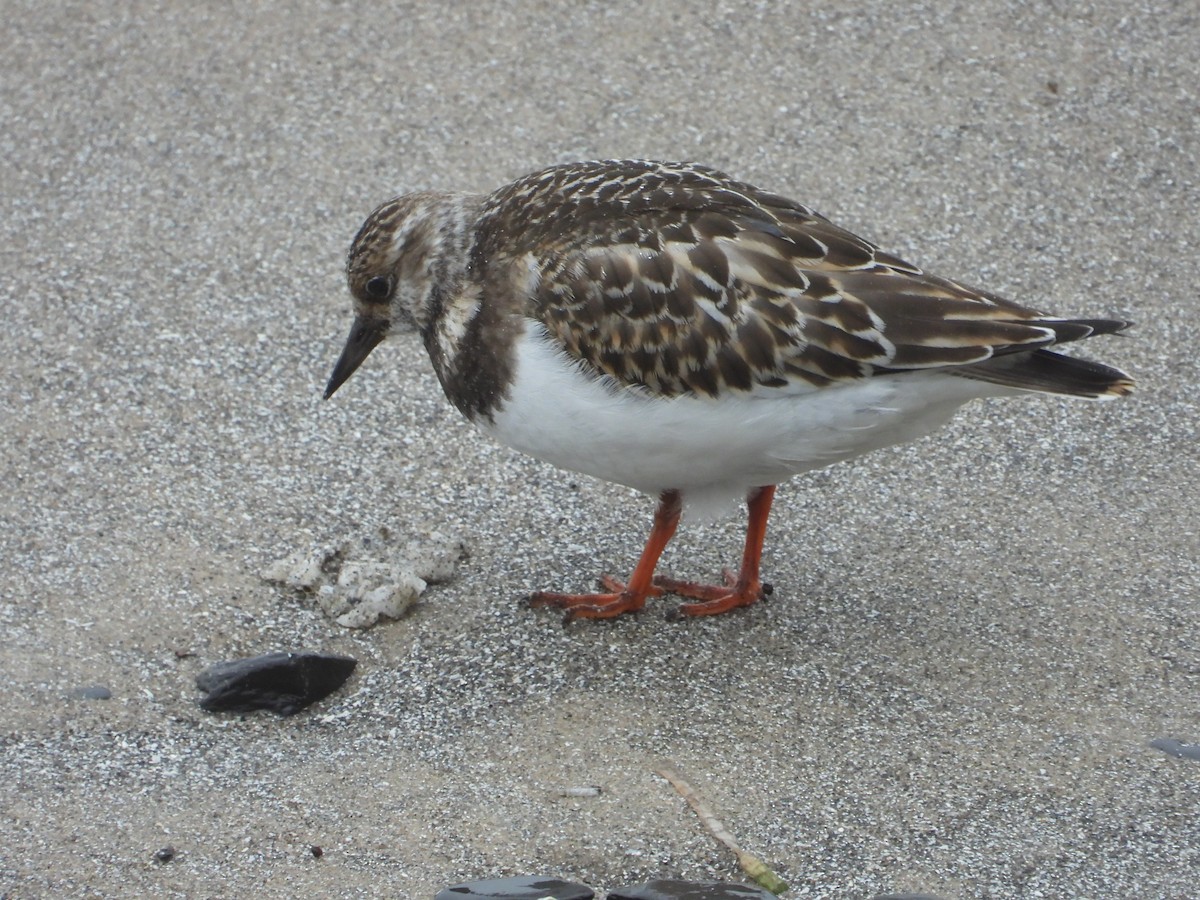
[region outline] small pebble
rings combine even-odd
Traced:
[[[602,792],[602,788],[598,786],[577,786],[564,788],[559,791],[560,795],[564,797],[581,798],[592,798],[600,796]]]
[[[319,859],[323,857],[324,853],[323,849],[320,846],[314,845],[310,848],[311,853],[314,858]]]
[[[595,891],[585,885],[544,876],[519,876],[458,884],[443,889],[436,894],[434,900],[592,900]]]
[[[175,857],[177,853],[176,849],[169,845],[156,851],[154,857],[156,861],[163,864],[171,862]]]
[[[197,675],[196,686],[207,694],[200,702],[201,707],[209,712],[268,710],[284,716],[291,715],[322,699],[340,688],[358,665],[353,658],[335,655],[277,652],[255,657],[216,664]]]
[[[100,685],[72,689],[70,696],[76,699],[93,700],[106,700],[111,699],[112,695],[111,690],[104,686]]]

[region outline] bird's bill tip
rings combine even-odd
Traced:
[[[389,324],[386,319],[371,316],[359,315],[355,319],[343,349],[334,367],[324,393],[324,399],[329,399],[338,389],[358,368],[372,351],[386,336]]]

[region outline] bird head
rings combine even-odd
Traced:
[[[469,223],[473,197],[435,192],[422,192],[399,196],[381,205],[367,218],[352,243],[347,262],[347,277],[356,315],[344,347],[336,363],[323,396],[327,399],[352,375],[376,346],[398,327],[415,328],[423,332],[429,328],[441,299],[456,289],[465,269],[470,240]]]

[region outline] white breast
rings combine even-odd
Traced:
[[[519,342],[511,395],[484,429],[501,443],[565,469],[580,472],[653,494],[672,488],[705,505],[741,497],[751,487],[781,482],[796,474],[928,434],[946,421],[961,404],[974,397],[1010,393],[990,385],[938,372],[917,372],[882,376],[820,388],[804,383],[787,389],[766,388],[714,398],[696,397],[655,398],[638,389],[617,387],[586,374],[552,342],[539,323],[531,321]]]

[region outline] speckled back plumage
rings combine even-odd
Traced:
[[[527,291],[523,312],[540,320],[573,358],[624,386],[640,386],[663,396],[827,384],[885,371],[967,366],[1001,355],[1122,328],[1125,323],[1113,320],[1062,320],[932,275],[879,249],[800,204],[699,165],[616,160],[562,165],[525,177],[495,192],[484,202],[470,259],[486,285]],[[999,376],[985,368],[969,373],[990,380]]]
[[[929,274],[848,232],[803,205],[696,164],[608,160],[556,166],[519,179],[487,196],[422,192],[394,198],[369,216],[351,247],[347,274],[363,320],[391,323],[405,317],[418,325],[446,394],[468,418],[490,420],[505,400],[514,369],[513,345],[531,322],[540,323],[548,337],[588,375],[654,397],[714,397],[760,392],[803,393],[884,373],[931,369],[1020,389],[1104,399],[1129,393],[1132,382],[1119,370],[1038,349],[1127,326],[1110,319],[1061,319]],[[387,290],[373,296],[368,288],[383,282]]]

